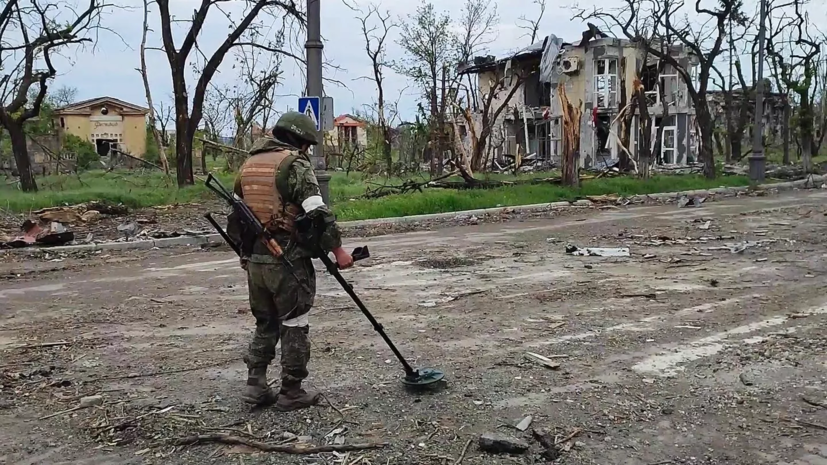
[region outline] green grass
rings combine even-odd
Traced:
[[[80,179],[74,176],[53,176],[41,177],[37,179],[39,189],[38,193],[26,193],[8,185],[0,188],[0,208],[16,212],[25,212],[53,206],[70,205],[96,200],[103,200],[115,203],[121,203],[132,208],[136,208],[194,202],[205,198],[210,194],[202,182],[193,186],[181,189],[176,188],[175,177],[169,178],[158,172],[100,171],[89,171],[81,174]],[[230,188],[233,176],[218,174],[219,179]]]
[[[612,194],[629,195],[719,187],[749,185],[746,177],[721,177],[715,180],[708,180],[700,176],[658,176],[645,181],[632,177],[623,177],[586,181],[577,190],[547,183],[532,185],[525,184],[493,189],[479,189],[458,191],[446,189],[427,189],[423,192],[389,196],[373,200],[355,199],[364,193],[366,185],[399,184],[402,179],[378,177],[365,179],[362,174],[332,173],[330,189],[334,209],[341,220],[351,220],[392,217],[540,203],[577,199],[587,195]],[[26,212],[52,206],[75,204],[95,200],[104,200],[136,208],[202,201],[213,196],[199,181],[195,186],[177,189],[174,178],[168,178],[157,172],[115,172],[91,171],[82,174],[80,180],[73,176],[51,176],[38,179],[40,191],[33,194],[21,192],[11,185],[0,187],[0,208],[16,212]],[[529,179],[549,176],[549,173],[530,173],[517,176],[501,174],[486,177],[499,180]],[[230,187],[234,178],[233,174],[217,174],[226,187]]]
[[[749,179],[741,176],[722,177],[715,180],[708,180],[700,176],[682,175],[684,176],[657,176],[646,181],[629,177],[584,181],[579,189],[575,189],[549,184],[520,185],[490,189],[482,189],[459,191],[440,189],[433,189],[420,193],[394,195],[372,200],[355,200],[339,202],[334,205],[339,219],[343,221],[404,216],[458,211],[483,208],[500,207],[574,200],[588,195],[615,194],[623,196],[712,188],[726,186],[742,186],[749,185]]]

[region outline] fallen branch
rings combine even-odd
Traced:
[[[132,155],[117,149],[111,149],[111,151],[116,153],[120,155],[123,155],[129,158],[133,159],[142,163],[149,166],[163,171],[165,169],[161,166],[153,163],[138,157]]]
[[[463,461],[466,455],[468,449],[472,442],[473,441],[469,439],[466,443],[462,451],[460,456],[454,463],[454,465],[460,465]]]
[[[149,412],[138,416],[134,418],[125,420],[117,424],[102,427],[98,433],[98,434],[102,434],[108,432],[108,431],[121,430],[127,427],[132,426],[138,421],[144,418],[155,415],[160,414],[166,413],[170,411],[175,407],[170,406],[163,409]]]
[[[51,347],[64,346],[72,344],[72,342],[62,341],[57,342],[53,342],[32,344],[28,344],[13,346],[10,348],[19,349],[42,348]]]
[[[249,152],[245,150],[230,146],[212,141],[204,138],[198,137],[196,139],[207,145],[215,147],[222,150],[230,151],[247,155],[249,155]]]
[[[242,445],[258,449],[267,452],[277,452],[289,454],[312,454],[336,452],[347,452],[352,451],[383,448],[389,444],[385,443],[369,443],[319,446],[283,445],[270,444],[221,433],[211,434],[195,435],[177,439],[172,441],[172,445],[193,445],[201,443],[215,442],[232,445]]]
[[[583,430],[579,428],[575,430],[570,434],[563,438],[558,441],[555,441],[555,445],[558,446],[572,439],[584,431]]]

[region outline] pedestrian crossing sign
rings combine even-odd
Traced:
[[[313,120],[317,131],[321,130],[320,99],[319,97],[300,97],[298,104],[299,111],[303,113]]]

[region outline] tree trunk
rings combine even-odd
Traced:
[[[814,135],[813,126],[814,128],[814,112],[807,92],[800,95],[800,106],[799,127],[801,146],[801,150],[802,166],[806,174],[812,172],[812,151]]]
[[[705,94],[699,94],[699,100],[703,103],[700,105],[696,105],[696,119],[700,132],[699,160],[704,164],[703,171],[704,176],[709,179],[714,179],[716,175],[715,170],[714,152],[713,148],[714,144],[712,135],[714,131],[714,123],[705,100]]]
[[[639,117],[638,132],[638,144],[637,151],[639,170],[639,175],[644,179],[648,179],[650,175],[651,133],[652,120],[649,114],[646,100],[643,88],[642,87],[637,90],[636,97],[636,102],[638,106]]]
[[[26,135],[21,124],[6,124],[6,130],[8,131],[16,166],[19,173],[21,187],[24,192],[38,192],[37,184],[33,173],[26,140]]]
[[[626,58],[621,58],[620,65],[620,96],[619,107],[622,111],[626,111],[621,122],[620,139],[619,144],[627,150],[620,149],[619,152],[619,168],[621,172],[629,171],[631,165],[631,161],[626,150],[631,151],[629,146],[631,130],[630,125],[634,112],[632,109],[635,103],[628,101],[630,100],[627,94],[626,77],[626,69],[627,65]]]
[[[192,152],[193,140],[188,135],[188,118],[184,117],[179,117],[176,121],[176,152],[177,182],[179,187],[194,184],[193,168],[192,163]]]
[[[791,109],[789,103],[785,102],[784,108],[784,112],[782,124],[783,152],[783,165],[791,165],[790,154],[790,125]]]
[[[732,97],[732,87],[731,85],[725,97],[726,134],[726,144],[724,153],[726,162],[729,163],[733,161],[733,153],[737,154],[736,157],[740,157],[740,152],[733,152],[734,143],[733,136],[734,132],[734,128],[732,116],[732,104],[734,99]]]
[[[190,123],[188,95],[186,87],[186,81],[184,75],[184,64],[182,63],[172,70],[175,112],[176,114],[175,124],[176,134],[176,174],[178,187],[182,187],[194,184],[192,151],[194,131],[189,130]]]
[[[743,150],[743,144],[742,137],[740,137],[736,130],[731,137],[731,146],[730,150],[736,160],[740,160],[742,158]]]
[[[387,175],[390,176],[393,174],[393,162],[392,153],[391,138],[390,129],[385,122],[383,123],[381,129],[383,139],[382,144],[383,155],[385,159],[387,167]]]

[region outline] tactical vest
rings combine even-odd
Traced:
[[[288,150],[278,150],[276,151],[256,154],[246,160],[240,171],[243,200],[252,211],[260,222],[269,230],[273,232],[284,231],[290,233],[295,229],[295,219],[302,211],[300,206],[284,201],[278,189],[277,175],[282,164],[296,152]]]

